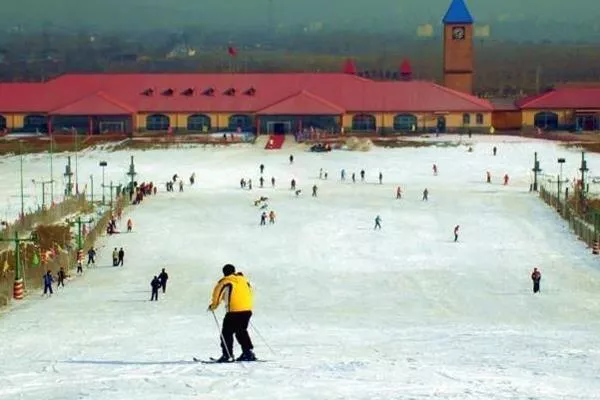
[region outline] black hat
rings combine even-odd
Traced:
[[[234,274],[235,272],[235,268],[234,266],[230,264],[226,264],[223,268],[223,272],[224,276],[228,276]]]

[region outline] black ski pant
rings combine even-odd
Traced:
[[[152,292],[150,301],[158,301],[158,289],[153,289]]]
[[[116,265],[119,266],[123,266],[124,259],[123,258],[119,258]]]
[[[57,288],[61,286],[64,287],[64,279],[58,279]]]
[[[458,234],[454,234],[454,241],[455,243],[458,239]]]
[[[45,284],[44,287],[44,292],[42,293],[47,294],[49,291],[49,294],[53,294],[53,292],[52,285],[50,284]]]
[[[88,256],[87,266],[88,265],[89,267],[90,263],[95,265],[95,260],[93,256]]]
[[[533,291],[534,293],[538,293],[540,290],[540,282],[538,281],[534,281],[533,284]]]
[[[165,293],[166,291],[166,289],[167,281],[163,281],[165,282],[161,282],[162,292]]]
[[[233,336],[235,336],[242,349],[242,352],[246,352],[253,349],[253,345],[248,333],[248,327],[252,313],[251,311],[243,311],[239,312],[227,312],[223,321],[221,345],[223,355],[228,356],[233,356]]]

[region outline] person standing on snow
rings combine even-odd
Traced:
[[[456,225],[454,229],[454,242],[457,242],[458,239],[459,225]]]
[[[312,191],[312,197],[317,197],[317,194],[318,188],[316,184],[314,186],[313,184]]]
[[[222,270],[224,277],[218,281],[212,292],[212,300],[207,310],[214,312],[223,300],[226,304],[226,313],[222,323],[221,344],[222,356],[216,361],[221,362],[230,362],[234,360],[233,345],[233,337],[235,336],[242,349],[242,354],[235,361],[255,361],[256,357],[253,351],[253,345],[247,329],[252,315],[253,301],[253,297],[252,288],[249,282],[240,271],[236,273],[235,267],[230,264],[226,264]]]
[[[51,270],[48,270],[46,274],[44,275],[43,279],[44,287],[44,291],[43,293],[44,295],[48,294],[49,296],[53,294],[52,285],[53,281],[54,283],[54,278],[52,277]]]
[[[119,261],[119,252],[116,247],[115,247],[112,253],[113,266],[117,266]]]
[[[266,225],[267,213],[265,212],[264,211],[261,215],[260,222],[260,226]]]
[[[150,301],[158,301],[158,291],[161,285],[161,283],[158,277],[156,276],[155,275],[151,282],[151,297]]]
[[[423,201],[428,201],[428,194],[429,192],[427,188],[425,188],[423,192],[422,202]]]
[[[272,209],[269,213],[268,218],[269,216],[269,223],[271,224],[275,224],[276,216],[276,214]]]
[[[401,192],[402,194],[401,188],[402,187],[398,186],[396,192],[396,199],[401,199]]]
[[[88,251],[87,253],[88,255],[87,265],[89,266],[90,264],[95,265],[95,258],[96,252],[93,246]]]
[[[166,291],[166,287],[168,279],[169,278],[167,273],[166,272],[164,267],[161,272],[158,276],[159,282],[160,280],[160,285],[162,289],[162,292],[165,293]]]
[[[534,294],[540,292],[540,290],[541,272],[536,268],[535,267],[531,275],[531,278],[533,282],[533,292]]]
[[[382,172],[379,172],[379,184],[382,184],[383,175]]]
[[[118,253],[118,260],[117,265],[123,266],[124,260],[124,251],[121,247]]]
[[[60,286],[62,286],[64,289],[64,281],[66,277],[66,275],[63,267],[61,267],[58,272],[57,275],[57,291]]]
[[[259,168],[261,176],[263,174],[264,170],[264,165],[262,164],[260,164]]]
[[[275,187],[275,177],[272,177],[271,180],[272,187]]]
[[[380,216],[378,214],[375,219],[375,224],[374,229],[381,229],[381,221],[382,221]]]
[[[131,218],[129,218],[127,222],[127,231],[129,234],[132,230],[133,224]]]

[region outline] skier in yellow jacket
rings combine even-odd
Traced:
[[[256,357],[253,352],[253,345],[248,333],[248,326],[252,315],[253,299],[252,287],[248,281],[241,272],[236,272],[235,267],[230,264],[226,264],[223,268],[223,278],[219,280],[213,290],[211,303],[208,308],[211,311],[216,310],[221,302],[225,302],[227,311],[222,324],[221,342],[222,356],[217,360],[220,362],[229,362],[234,361],[233,356],[233,336],[235,336],[242,349],[242,355],[235,360],[238,361],[255,361]]]

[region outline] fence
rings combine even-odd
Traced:
[[[42,287],[43,274],[49,270],[55,275],[62,266],[68,276],[70,270],[76,267],[77,247],[69,244],[62,251],[42,265],[32,268],[32,262],[34,250],[32,245],[25,246],[21,251],[22,268],[26,295]],[[20,224],[21,229],[17,229],[17,224],[9,227],[8,231],[14,235],[15,230],[22,232],[33,229],[33,224],[52,224],[71,214],[90,210],[91,206],[82,195],[55,206],[52,210],[45,211],[42,215],[38,215],[39,219],[33,217],[36,213],[27,216]],[[14,278],[14,268],[8,271],[2,271],[3,266],[0,266],[0,302],[0,307],[6,305],[12,297]],[[113,211],[107,210],[99,219],[85,237],[83,243],[84,249],[91,247],[98,237],[104,233]],[[114,200],[115,210],[123,209],[128,202],[127,197],[121,195]],[[7,243],[11,248],[6,250],[14,249],[14,244]],[[52,211],[52,217],[48,215]]]
[[[12,224],[7,223],[4,229],[0,233],[5,237],[13,237],[15,232],[27,232],[33,230],[34,225],[38,224],[45,225],[51,224],[65,217],[66,216],[85,209],[88,205],[85,194],[81,194],[65,200],[46,209],[40,209],[32,213],[23,215],[25,216],[17,220]],[[8,242],[0,242],[0,252],[14,246]]]
[[[576,197],[568,198],[566,194],[562,199],[558,199],[558,195],[555,191],[550,191],[541,186],[539,194],[541,199],[557,211],[568,223],[572,231],[591,248],[598,239],[598,233],[600,229],[600,216],[597,212],[585,210],[580,207],[580,203]]]

